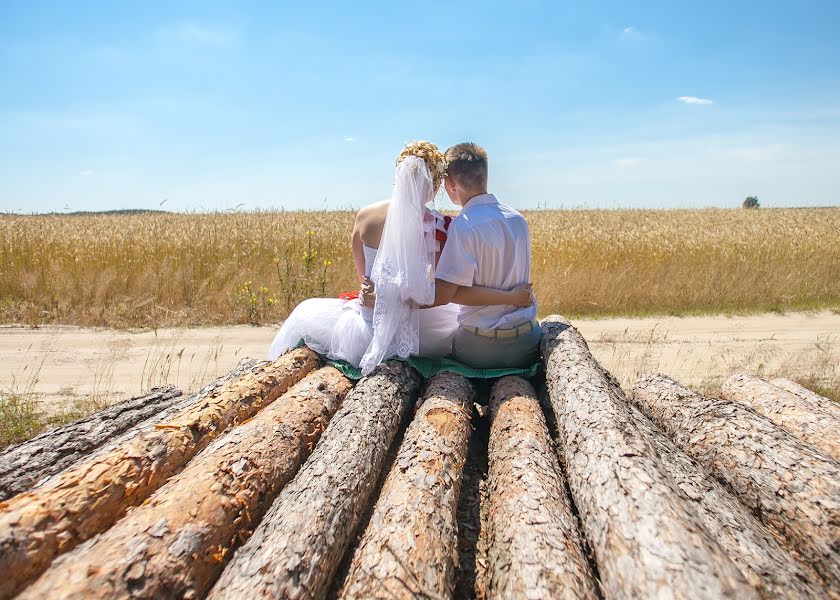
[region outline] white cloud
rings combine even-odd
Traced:
[[[643,32],[639,30],[636,26],[630,26],[624,27],[620,35],[620,40],[623,42],[641,42],[645,40],[645,36]]]
[[[632,156],[628,157],[623,157],[615,160],[615,164],[620,168],[625,169],[633,168],[641,164],[644,160],[643,158]]]
[[[357,140],[353,137],[345,137],[344,140],[345,142],[349,143],[353,143]]]
[[[175,23],[163,26],[158,29],[158,33],[163,36],[175,40],[194,44],[209,45],[226,45],[233,41],[236,35],[231,31],[213,28],[201,25],[191,21],[184,21],[186,22]]]
[[[747,161],[766,161],[779,160],[783,158],[790,148],[785,144],[776,143],[774,144],[747,146],[740,146],[732,148],[728,153],[732,156]]]
[[[94,173],[93,170],[89,169],[85,169],[79,172],[79,174],[82,176],[89,176],[93,174]]]
[[[710,105],[714,103],[711,99],[697,97],[691,96],[681,96],[676,99],[684,104],[699,105]]]

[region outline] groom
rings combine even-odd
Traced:
[[[444,186],[451,201],[461,207],[461,213],[451,222],[435,275],[435,305],[448,304],[452,299],[459,286],[470,287],[475,285],[501,289],[509,289],[530,281],[531,254],[528,225],[520,213],[498,201],[494,195],[487,193],[488,165],[487,153],[480,145],[468,142],[455,145],[446,151],[447,167]],[[527,367],[539,360],[540,325],[536,319],[537,307],[535,303],[525,308],[513,306],[461,306],[458,318],[459,328],[453,340],[453,354],[457,360],[477,368]]]

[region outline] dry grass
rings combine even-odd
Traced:
[[[85,368],[80,365],[80,371],[86,371],[83,381],[85,392],[77,393],[71,385],[60,391],[61,401],[46,399],[40,376],[53,367],[59,344],[59,334],[52,334],[37,347],[30,346],[23,353],[24,357],[17,371],[13,368],[6,385],[0,385],[0,450],[8,446],[31,438],[48,428],[64,425],[106,408],[114,403],[127,399],[129,395],[145,394],[157,386],[174,385],[187,394],[195,393],[206,384],[222,374],[219,363],[223,348],[221,336],[217,336],[211,345],[201,352],[194,351],[182,342],[179,335],[161,336],[155,331],[154,340],[149,346],[141,363],[137,363],[140,380],[135,392],[128,394],[115,390],[116,369],[119,364],[131,360],[126,353],[127,347],[125,339],[116,339],[113,332],[104,331],[99,334],[102,338],[94,357]]]
[[[278,322],[300,301],[311,296],[331,296],[356,287],[349,247],[352,211],[179,214],[0,216],[0,321],[33,324],[51,323],[127,327]],[[804,209],[633,211],[527,211],[532,233],[533,277],[542,315],[557,312],[571,316],[673,314],[777,311],[840,307],[840,208]]]
[[[46,342],[42,348],[35,350],[30,346],[25,352],[25,356],[32,356],[31,360],[22,361],[24,365],[20,372],[11,374],[11,381],[9,385],[0,387],[0,450],[6,447],[32,438],[46,429],[70,423],[107,407],[110,402],[110,392],[109,388],[113,374],[114,361],[113,354],[108,350],[103,351],[99,356],[92,375],[91,393],[73,398],[72,401],[60,407],[44,407],[37,390],[41,374],[48,357],[53,353],[55,338]]]
[[[34,437],[48,425],[39,410],[37,403],[35,389],[39,381],[39,377],[48,353],[44,351],[40,357],[26,362],[25,366],[20,373],[11,373],[11,385],[0,387],[0,450],[8,445]],[[32,349],[28,348],[25,354],[29,355]]]
[[[602,365],[616,377],[624,390],[629,392],[638,378],[650,373],[659,372],[672,377],[693,390],[710,397],[721,397],[721,387],[724,380],[734,373],[745,373],[769,381],[778,377],[789,378],[819,395],[840,402],[840,338],[835,334],[826,334],[804,348],[791,351],[782,343],[769,338],[754,341],[746,350],[742,345],[727,347],[714,343],[714,352],[709,352],[710,343],[683,341],[671,339],[656,326],[648,330],[631,333],[626,331],[620,336],[603,336],[588,340],[593,353]]]
[[[840,307],[840,208],[818,209],[631,211],[533,212],[528,214],[533,240],[533,276],[542,312],[559,312],[571,316],[730,313],[800,310]]]

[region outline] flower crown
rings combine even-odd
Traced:
[[[446,172],[447,164],[444,154],[440,152],[436,145],[427,141],[421,140],[412,142],[405,146],[399,155],[396,162],[397,166],[406,156],[415,156],[424,160],[432,176],[434,193],[436,193],[440,186],[443,178]]]

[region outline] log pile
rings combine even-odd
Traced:
[[[653,443],[666,470],[692,504],[703,525],[741,570],[749,582],[761,591],[764,597],[793,599],[819,597],[823,592],[819,578],[813,569],[798,562],[784,546],[774,537],[773,532],[756,519],[746,506],[742,503],[721,484],[705,473],[701,466],[682,451],[638,409],[632,408],[632,413],[636,426]]]
[[[788,431],[803,442],[816,448],[835,460],[840,460],[840,420],[835,411],[828,410],[828,402],[819,402],[809,397],[796,394],[758,378],[736,372],[725,380],[721,386],[722,398],[743,404]]]
[[[380,366],[369,376],[359,382],[330,423],[315,451],[291,483],[281,492],[248,542],[240,548],[210,593],[209,598],[324,598],[365,511],[386,454],[410,405],[416,398],[420,384],[420,375],[404,363],[390,362]]]
[[[183,393],[172,386],[153,389],[147,394],[124,401],[69,424],[45,432],[27,441],[5,450],[0,459],[0,501],[3,501],[32,487],[39,481],[63,470],[123,432],[156,415],[177,402]]]
[[[542,352],[545,360],[549,398],[556,417],[559,440],[563,448],[571,492],[580,514],[583,531],[595,555],[604,592],[607,597],[655,598],[663,588],[683,598],[759,597],[733,562],[702,525],[694,509],[666,471],[654,446],[636,426],[627,399],[591,354],[583,337],[566,319],[550,317],[543,322]]]
[[[583,337],[562,317],[544,319],[545,390],[538,395],[529,382],[517,377],[500,378],[482,398],[463,376],[443,372],[425,383],[405,362],[389,362],[354,384],[307,349],[296,350],[272,363],[247,363],[187,399],[174,390],[160,390],[5,451],[0,463],[0,598],[201,598],[621,598],[840,598],[840,464],[832,450],[838,434],[839,406],[790,381],[734,376],[724,385],[724,398],[706,398],[659,374],[640,378],[628,399],[618,382],[592,356]],[[459,493],[477,508],[468,523],[459,509]],[[464,469],[469,473],[467,494],[461,494]]]
[[[106,452],[77,463],[37,489],[18,495],[2,505],[0,516],[0,573],[7,574],[0,582],[0,598],[11,595],[27,582],[40,574],[56,556],[72,549],[85,540],[107,529],[131,507],[139,504],[173,475],[180,471],[189,460],[226,430],[252,417],[262,407],[272,402],[320,363],[317,355],[309,350],[299,350],[285,356],[219,388],[206,397],[173,416],[168,423],[156,423],[131,440]]]
[[[840,591],[840,465],[741,403],[703,397],[663,375],[649,375],[635,382],[633,400],[682,450],[704,467],[807,560],[835,593]]]
[[[492,416],[489,444],[489,452],[488,563],[488,596],[502,598],[544,598],[593,599],[598,598],[594,576],[586,558],[582,541],[547,426],[533,387],[520,377],[505,377],[493,386],[490,401]]]
[[[457,552],[457,531],[456,514],[461,476],[466,459],[475,391],[465,378],[453,373],[441,373],[431,379],[403,440],[395,462],[383,486],[368,524],[353,555],[350,567],[339,597],[349,599],[387,598],[450,597],[453,590]]]
[[[20,598],[114,598],[130,596],[159,597],[202,596],[218,576],[247,529],[259,521],[263,512],[308,456],[339,404],[351,387],[350,381],[332,367],[326,367],[309,375],[249,421],[217,440],[156,492],[150,499],[104,533],[56,561],[39,580],[24,591]]]
[[[835,419],[840,421],[840,404],[817,394],[789,379],[785,378],[777,378],[769,381],[769,383],[779,388],[789,392],[797,396],[805,402],[808,407],[815,407],[830,414]]]

